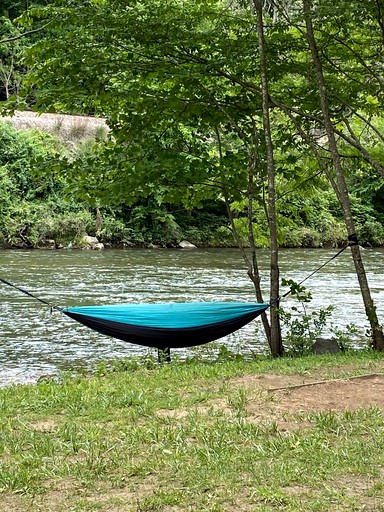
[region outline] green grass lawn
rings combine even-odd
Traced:
[[[343,400],[335,406],[331,400],[328,406],[322,384],[305,387],[306,393],[319,392],[320,408],[301,403],[295,387],[283,393],[269,391],[273,388],[360,375],[384,373],[384,355],[368,352],[274,360],[261,357],[251,361],[236,359],[218,362],[173,363],[161,366],[127,362],[125,371],[100,371],[94,376],[64,377],[59,381],[43,380],[35,385],[14,386],[0,390],[0,512],[63,511],[162,511],[166,512],[189,511],[384,511],[384,415],[379,400],[357,402],[354,407],[343,408]],[[370,379],[353,379],[363,390],[367,388]]]

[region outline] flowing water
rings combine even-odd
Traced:
[[[63,307],[76,305],[149,302],[234,300],[239,301],[255,301],[252,285],[247,276],[245,266],[238,250],[233,249],[183,250],[126,250],[84,251],[28,251],[6,250],[0,251],[0,277],[32,292],[50,303]],[[0,385],[21,382],[35,381],[39,376],[80,367],[91,367],[103,360],[147,353],[148,349],[106,337],[88,329],[56,311],[51,313],[50,308],[0,283]],[[367,326],[364,311],[350,253],[348,249],[305,283],[314,296],[308,308],[315,311],[332,303],[335,307],[331,321],[341,329],[353,321],[363,333]],[[331,250],[282,250],[281,255],[281,277],[301,281],[336,252]],[[380,249],[364,250],[363,256],[373,295],[381,321],[384,322],[384,251]],[[244,351],[262,352],[266,349],[260,319],[255,321],[219,342]],[[268,300],[268,251],[261,251],[262,285]],[[288,297],[282,305],[288,309],[294,303]],[[183,358],[188,352],[179,348],[177,352]]]

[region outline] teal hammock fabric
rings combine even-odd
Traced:
[[[197,327],[229,320],[235,319],[240,316],[264,310],[267,306],[267,304],[233,302],[192,302],[188,303],[166,303],[144,304],[127,304],[92,306],[82,306],[65,308],[62,312],[90,316],[98,319],[124,323],[146,327],[171,328],[175,329]]]
[[[84,325],[103,334],[128,342],[144,346],[157,348],[161,351],[168,351],[172,348],[181,348],[201,345],[233,333],[263,313],[271,305],[266,303],[228,302],[204,302],[108,305],[94,306],[82,306],[63,308],[56,306],[28,291],[0,277],[1,282],[45,304]]]

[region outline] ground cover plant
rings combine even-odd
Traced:
[[[93,376],[62,376],[59,380],[43,379],[35,385],[13,386],[0,390],[0,511],[169,511],[251,511],[330,511],[384,510],[384,435],[384,360],[382,355],[368,351],[331,356],[273,359],[260,357],[250,361],[230,355],[215,362],[185,361],[159,366],[150,359],[121,361],[100,366]]]

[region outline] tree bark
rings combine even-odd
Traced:
[[[335,176],[336,193],[338,197],[343,213],[348,234],[352,238],[355,234],[355,226],[351,210],[350,199],[334,132],[334,128],[330,117],[327,92],[322,65],[315,38],[311,13],[311,0],[303,0],[303,4],[306,26],[306,35],[315,70],[324,125],[327,134],[329,149],[332,155],[332,159]],[[382,328],[379,323],[376,311],[372,298],[361,255],[360,249],[358,244],[353,244],[351,250],[356,272],[367,316],[371,327],[372,341],[372,348],[380,351],[384,351],[384,337]]]
[[[270,235],[270,325],[271,332],[270,343],[271,353],[273,357],[281,356],[284,352],[281,335],[280,321],[278,316],[279,296],[279,269],[278,256],[277,227],[275,201],[275,170],[273,146],[271,132],[269,110],[270,106],[269,97],[269,91],[267,71],[267,63],[263,22],[263,4],[262,0],[253,0],[257,22],[258,44],[259,49],[262,104],[263,125],[266,148],[268,179],[268,219]]]

